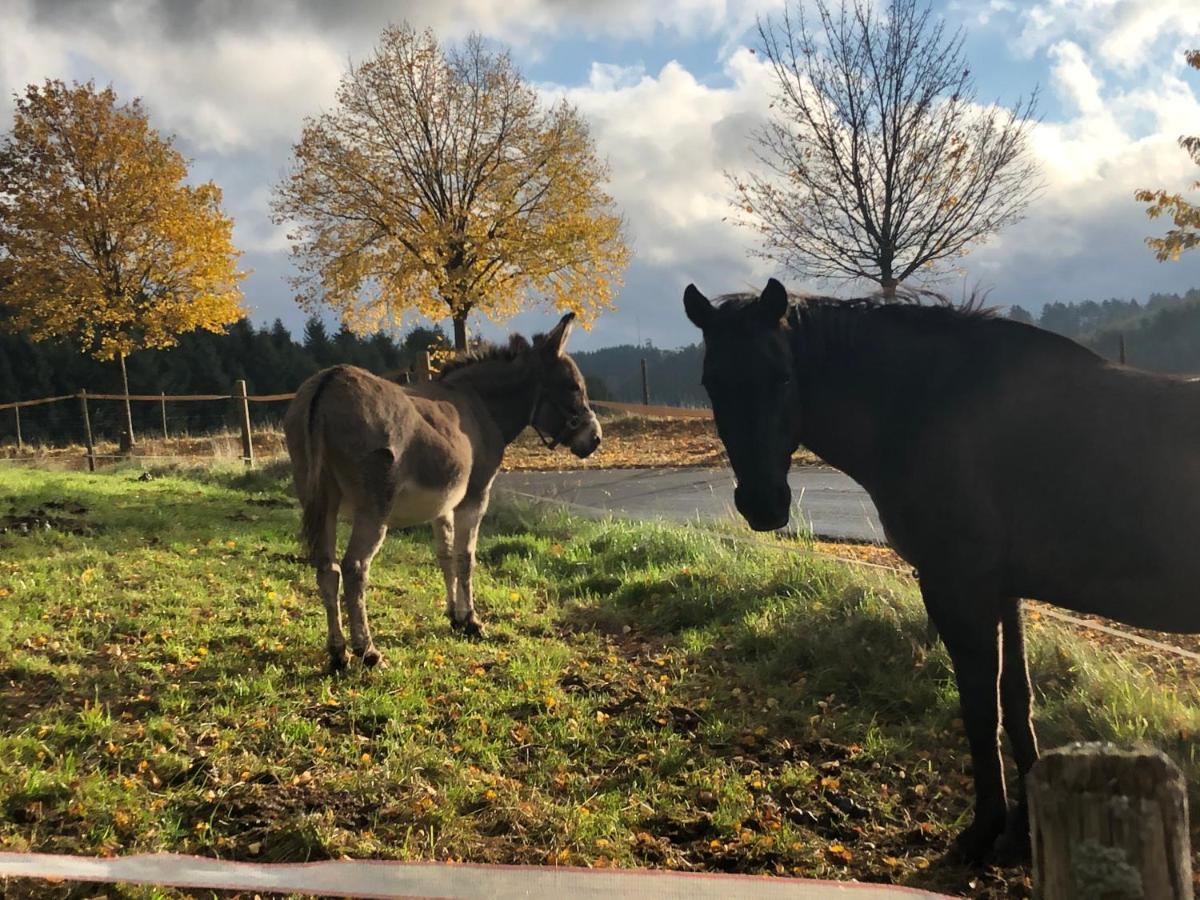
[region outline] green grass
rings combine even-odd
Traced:
[[[244,472],[229,467],[102,473],[0,470],[0,608],[0,849],[77,853],[172,851],[267,861],[360,857],[552,864],[646,866],[894,881],[989,897],[1024,888],[1021,869],[976,874],[938,862],[970,807],[966,754],[948,662],[940,646],[928,647],[920,602],[909,582],[695,529],[576,519],[542,508],[497,503],[484,525],[476,590],[489,638],[472,643],[453,636],[442,616],[443,590],[426,527],[390,536],[374,565],[367,606],[386,669],[325,676],[324,617],[309,568],[296,558],[296,516],[282,469]],[[1043,745],[1084,737],[1150,741],[1168,750],[1198,784],[1190,738],[1200,722],[1198,695],[1182,673],[1159,673],[1043,622],[1033,622],[1031,644]]]

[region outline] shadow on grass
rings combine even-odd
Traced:
[[[630,652],[648,654],[659,644],[682,649],[701,691],[712,703],[703,728],[689,732],[698,756],[714,754],[772,771],[800,760],[818,769],[830,764],[842,783],[838,791],[773,796],[771,803],[792,813],[823,839],[859,847],[866,826],[879,852],[896,856],[922,849],[936,856],[963,823],[970,806],[969,761],[949,662],[940,643],[930,645],[918,592],[912,583],[828,561],[772,549],[744,547],[696,530],[654,525],[572,520],[553,512],[518,507],[500,512],[484,551],[502,576],[507,566],[534,567],[562,606],[560,625],[566,631],[601,631],[624,641]],[[1164,692],[1160,680],[1107,647],[1094,647],[1085,635],[1042,624],[1031,629],[1030,648],[1038,727],[1044,747],[1079,739],[1150,743],[1166,751],[1186,770],[1194,805],[1200,795],[1200,772],[1191,738],[1200,722],[1200,703],[1193,688]],[[945,863],[901,880],[928,888],[964,890],[971,871]],[[901,786],[895,803],[884,804],[853,789],[857,772],[859,787]],[[561,542],[560,553],[545,554],[547,541]],[[890,879],[886,873],[855,872],[857,877]],[[1159,676],[1176,683],[1171,670]]]

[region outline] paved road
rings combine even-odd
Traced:
[[[675,520],[740,519],[733,506],[733,474],[727,469],[628,469],[620,470],[581,470],[558,472],[501,472],[496,487],[641,518],[660,517]],[[832,469],[796,468],[789,475],[794,500],[799,504],[801,516],[793,515],[791,528],[797,526],[799,517],[819,537],[884,542],[883,531],[876,512],[866,492],[849,477]]]

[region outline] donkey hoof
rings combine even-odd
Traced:
[[[364,666],[368,668],[373,668],[380,663],[382,657],[379,651],[373,646],[366,648],[361,657]]]
[[[342,649],[329,651],[329,673],[335,675],[340,673],[346,669],[348,662],[348,657],[344,648]]]
[[[473,617],[460,626],[465,636],[475,639],[482,639],[484,636],[484,630],[481,622],[477,619]]]

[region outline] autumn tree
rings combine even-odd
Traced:
[[[585,121],[569,103],[544,104],[504,52],[492,52],[477,35],[456,48],[443,48],[430,31],[419,33],[407,26],[388,26],[371,58],[348,70],[339,87],[334,110],[306,122],[290,175],[277,186],[274,203],[277,221],[291,223],[300,304],[308,310],[323,302],[337,310],[351,327],[361,331],[395,319],[406,309],[432,318],[451,317],[457,348],[465,348],[467,315],[477,310],[498,321],[512,315],[538,293],[557,308],[574,310],[585,323],[609,307],[627,259],[621,221],[605,188],[608,167],[597,155]]]
[[[1200,245],[1200,204],[1188,202],[1181,193],[1171,193],[1161,190],[1138,190],[1135,196],[1138,201],[1149,204],[1146,211],[1151,220],[1166,214],[1170,216],[1174,227],[1164,236],[1147,238],[1146,243],[1154,250],[1159,261],[1178,259],[1183,251]],[[1179,143],[1196,164],[1200,166],[1200,136],[1180,136]],[[1192,50],[1186,56],[1188,65],[1200,70],[1200,50]],[[1200,179],[1192,184],[1193,189],[1200,189]]]
[[[803,275],[824,278],[864,279],[877,283],[885,296],[895,296],[896,287],[915,273],[968,253],[971,246],[1020,218],[1039,185],[1026,145],[1035,110],[1035,96],[1006,109],[977,104],[972,74],[963,57],[964,31],[947,32],[941,17],[919,0],[854,0],[834,9],[824,0],[815,0],[816,23],[798,0],[777,19],[758,23],[762,52],[772,74],[775,90],[769,121],[756,132],[753,149],[762,171],[730,174],[739,221],[762,235],[761,255]]]
[[[230,218],[221,213],[221,191],[213,184],[186,185],[187,163],[173,145],[150,126],[147,113],[138,100],[119,105],[113,89],[49,80],[17,97],[13,127],[0,146],[0,282],[7,281],[4,299],[11,327],[28,332],[35,340],[67,336],[96,358],[119,361],[126,395],[129,391],[125,360],[135,349],[171,347],[183,333],[199,328],[216,331],[244,316]],[[132,416],[126,400],[126,427],[133,441]]]

